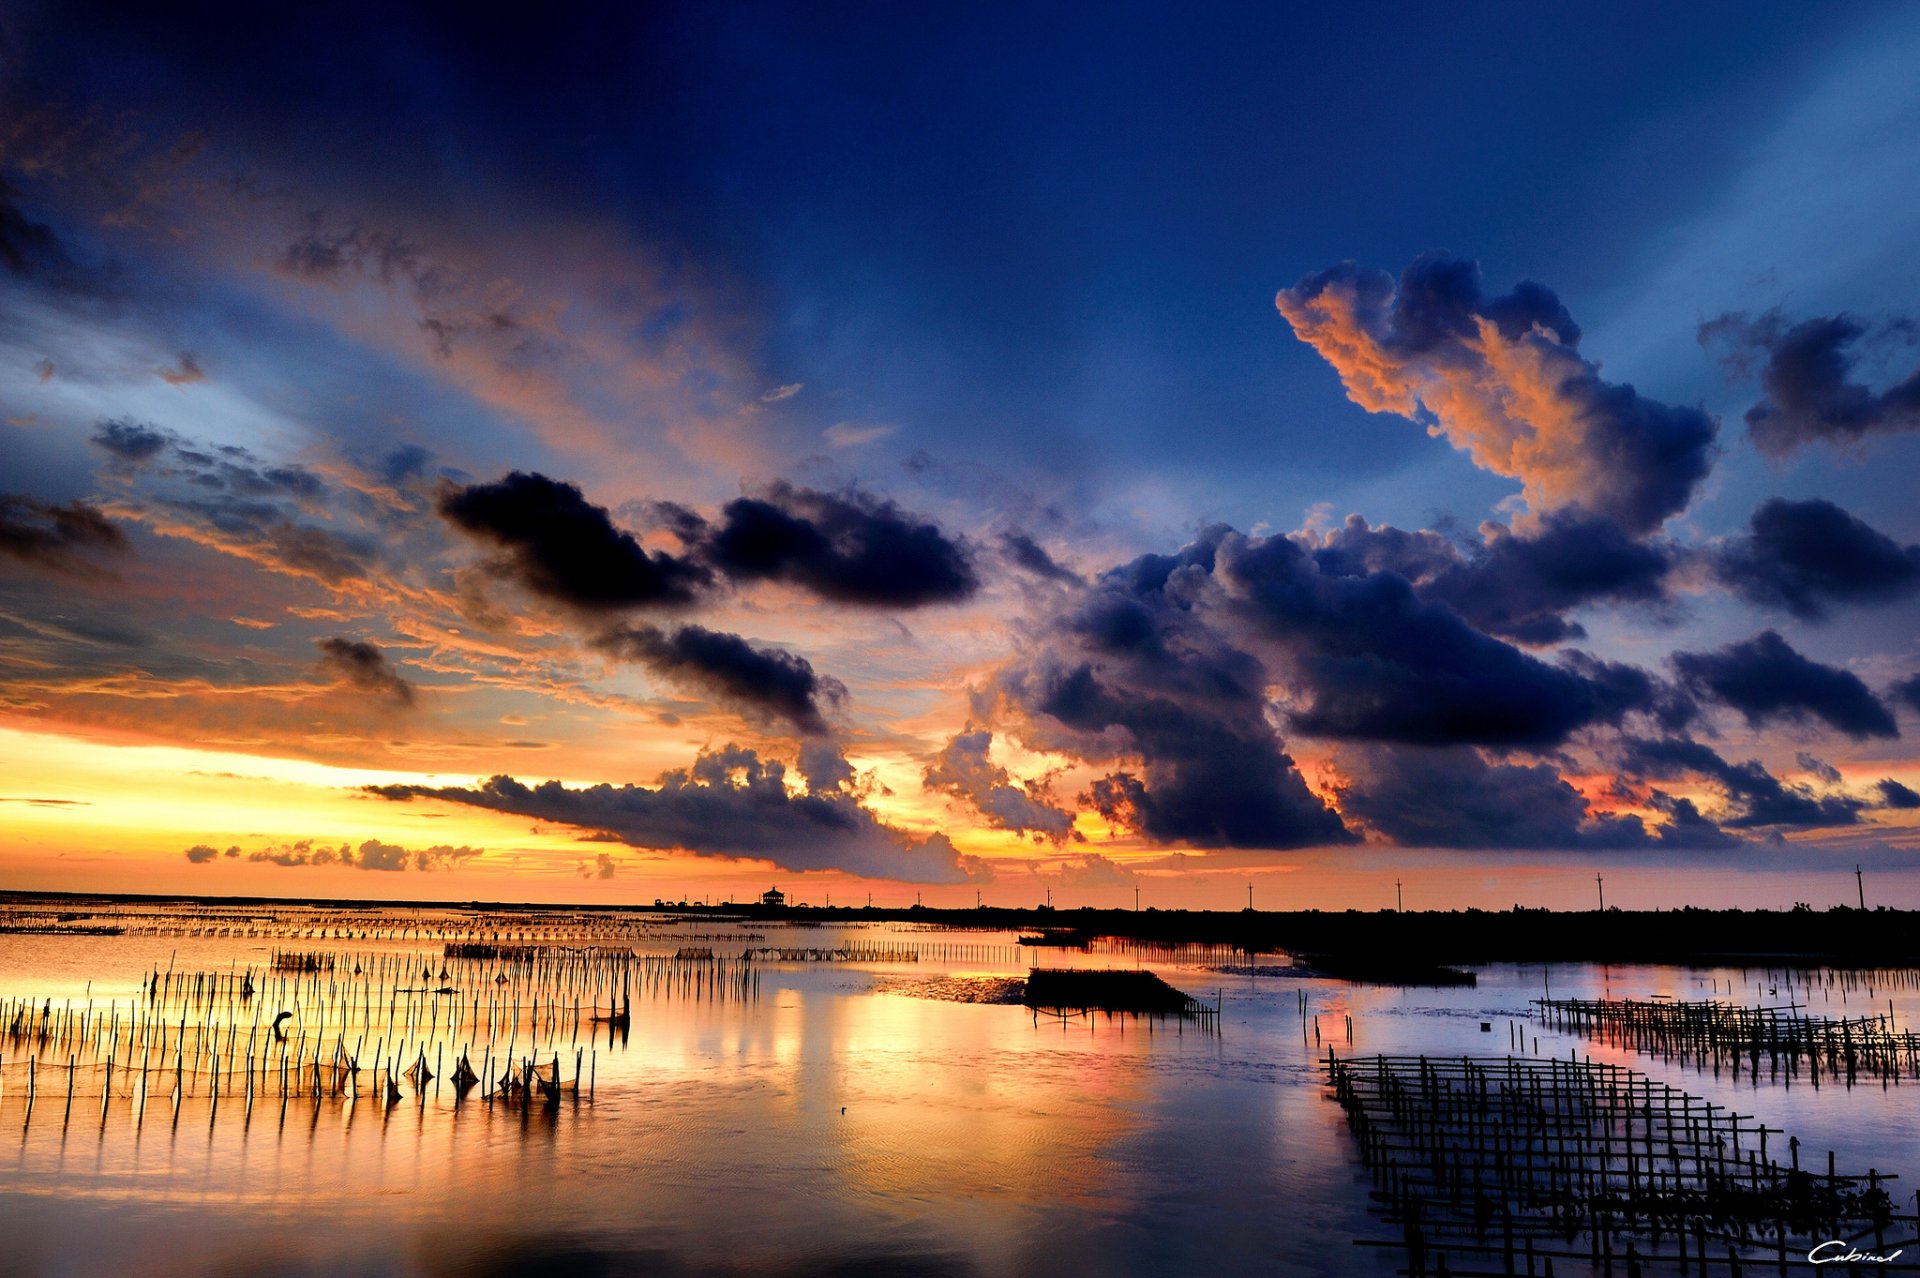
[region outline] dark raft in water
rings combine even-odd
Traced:
[[[1028,976],[1024,1000],[1027,1006],[1043,1010],[1074,1010],[1186,1016],[1213,1016],[1217,1011],[1170,986],[1151,972],[1131,970],[1034,969]]]

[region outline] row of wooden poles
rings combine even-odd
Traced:
[[[1719,1074],[1725,1068],[1738,1078],[1743,1067],[1756,1082],[1763,1076],[1789,1085],[1804,1074],[1817,1089],[1823,1077],[1853,1087],[1863,1076],[1884,1086],[1920,1076],[1920,1034],[1896,1027],[1891,1003],[1886,1013],[1851,1017],[1832,1017],[1807,1013],[1798,1005],[1749,1007],[1716,1000],[1698,1001],[1618,999],[1535,999],[1535,1016],[1549,1027]]]
[[[1589,1273],[1639,1278],[1649,1272],[1733,1276],[1758,1267],[1785,1273],[1821,1242],[1845,1239],[1874,1254],[1890,1253],[1920,1225],[1920,1197],[1913,1214],[1897,1214],[1886,1172],[1840,1175],[1829,1152],[1824,1169],[1803,1167],[1798,1139],[1768,1142],[1783,1132],[1609,1062],[1515,1057],[1339,1057],[1329,1048],[1324,1068],[1372,1179],[1375,1209],[1401,1230],[1399,1239],[1360,1239],[1358,1245],[1405,1250],[1410,1275],[1547,1274],[1556,1259],[1575,1262]],[[1870,1269],[1873,1273],[1920,1272],[1919,1255]]]
[[[625,1040],[635,999],[751,1000],[759,991],[759,969],[749,959],[680,959],[605,948],[553,948],[528,957],[472,959],[433,954],[276,952],[267,964],[216,972],[154,971],[139,978],[136,997],[78,1004],[16,998],[0,1002],[0,1103],[19,1095],[30,1104],[58,1073],[69,1112],[74,1094],[137,1098],[141,1106],[158,1082],[174,1096],[222,1095],[349,1096],[368,1090],[397,1101],[402,1078],[418,1093],[445,1075],[461,1097],[475,1085],[491,1094],[556,1095],[562,1086],[560,1056],[573,1055],[577,1088],[587,1047],[602,1029],[611,1043]],[[529,1074],[529,1061],[551,1062]]]

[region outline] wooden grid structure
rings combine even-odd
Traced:
[[[1920,1078],[1920,1034],[1897,1028],[1891,1013],[1840,1018],[1806,1013],[1798,1005],[1751,1007],[1721,1001],[1534,999],[1537,1019],[1549,1027],[1719,1074],[1723,1070],[1789,1084],[1803,1077],[1817,1088],[1824,1080],[1851,1086],[1862,1080],[1887,1084]]]
[[[1837,1174],[1831,1153],[1822,1168],[1802,1166],[1799,1143],[1744,1116],[1623,1067],[1601,1062],[1517,1057],[1338,1057],[1330,1050],[1324,1062],[1333,1097],[1341,1104],[1372,1180],[1375,1207],[1402,1234],[1398,1240],[1357,1240],[1358,1245],[1404,1250],[1408,1275],[1555,1274],[1619,1275],[1623,1278],[1806,1271],[1810,1250],[1831,1242],[1826,1254],[1907,1252],[1890,1262],[1823,1265],[1825,1273],[1920,1273],[1920,1248],[1911,1247],[1920,1216],[1896,1213],[1887,1173]]]

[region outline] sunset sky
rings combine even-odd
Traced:
[[[18,3],[0,25],[0,888],[612,903],[786,892],[836,902],[1163,905],[1370,908],[1511,905],[1620,906],[1835,903],[1920,904],[1920,10],[1907,5],[1700,3],[1618,17],[1564,6],[1204,6],[617,5],[557,27],[527,11],[432,20],[374,6],[212,8]]]

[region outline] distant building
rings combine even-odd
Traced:
[[[777,887],[773,887],[762,895],[761,904],[768,906],[784,906],[786,902],[786,897]]]

